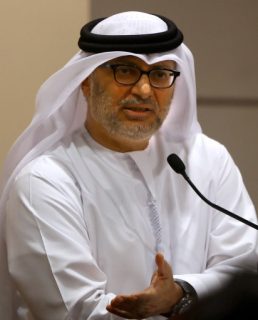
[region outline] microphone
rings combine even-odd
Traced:
[[[188,176],[185,171],[185,166],[182,160],[175,154],[170,154],[167,158],[167,160],[172,169],[177,173],[182,175],[184,178],[198,195],[199,197],[209,205],[217,210],[218,210],[230,216],[231,217],[236,219],[249,226],[254,228],[254,229],[258,230],[258,225],[255,224],[239,216],[234,213],[229,211],[224,208],[221,207],[210,201],[206,198],[204,196],[197,188],[193,183]]]

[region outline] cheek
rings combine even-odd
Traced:
[[[92,82],[90,89],[91,89],[90,92],[91,96],[100,96],[104,94],[105,94],[105,89],[103,88],[105,88],[100,82],[96,81]]]
[[[174,91],[171,87],[168,91],[160,92],[159,93],[156,97],[159,104],[161,108],[167,108],[170,104],[172,100],[173,96],[173,93]]]
[[[120,108],[121,106],[121,101],[122,101],[127,98],[130,94],[130,92],[126,87],[118,88],[120,87],[110,85],[102,94],[103,96],[107,98],[110,104],[112,104],[113,109],[116,110]]]

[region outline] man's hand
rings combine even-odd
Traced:
[[[153,274],[150,286],[141,292],[129,295],[119,295],[115,297],[107,307],[107,310],[112,313],[121,317],[131,319],[139,319],[170,312],[171,308],[183,297],[183,291],[181,287],[174,282],[171,268],[161,253],[157,253],[156,260],[157,269]]]

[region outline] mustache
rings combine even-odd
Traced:
[[[144,105],[144,104],[153,106],[153,108],[155,108],[157,107],[157,103],[152,99],[151,98],[143,99],[138,97],[135,97],[131,98],[126,98],[120,101],[119,105],[122,107],[130,107],[132,105],[138,105],[136,104]]]

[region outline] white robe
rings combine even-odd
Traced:
[[[172,171],[165,158],[172,152],[178,154],[185,163],[188,175],[204,195],[212,201],[256,223],[255,210],[244,186],[240,173],[227,151],[222,145],[200,133],[180,143],[166,141],[157,134],[152,138],[147,149],[139,152],[117,153],[104,148],[93,141],[83,129],[57,145],[53,150],[40,156],[24,167],[15,180],[8,199],[6,230],[9,269],[20,296],[20,319],[54,320],[69,319],[117,319],[105,310],[106,305],[117,294],[129,294],[148,287],[155,268],[156,247],[163,251],[173,270],[175,276],[190,282],[200,296],[223,284],[227,274],[243,269],[256,271],[257,259],[257,231],[210,207],[199,198],[181,176]],[[151,218],[154,203],[159,216],[161,229],[161,244],[158,244],[159,228],[155,232]]]

